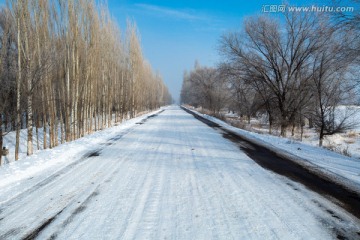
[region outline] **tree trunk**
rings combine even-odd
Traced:
[[[54,126],[55,122],[54,124],[53,109],[53,105],[50,101],[48,110],[49,116],[49,147],[51,150],[54,146]]]
[[[43,102],[43,116],[42,114],[43,118],[43,145],[43,149],[47,149],[47,117],[46,104],[44,98],[45,96],[46,98],[46,93],[43,93],[41,98]],[[45,90],[45,85],[44,87],[44,92]]]
[[[38,130],[40,125],[39,114],[36,114],[36,138],[37,146],[37,150],[40,150],[39,137],[39,132]]]
[[[62,145],[65,141],[64,132],[64,124],[63,113],[63,109],[60,109],[60,120],[61,136],[61,143]]]
[[[27,115],[26,113],[27,119],[27,135],[28,133],[27,142],[27,154],[28,156],[33,154],[33,144],[32,140],[33,136],[33,121],[32,102],[32,94],[28,93],[27,100]],[[30,76],[28,76],[27,83],[28,90],[29,92],[32,87],[32,85]],[[30,66],[27,67],[30,68]]]
[[[286,137],[287,133],[286,130],[287,132],[287,125],[282,123],[281,124],[280,129],[281,127],[281,133],[279,134],[283,137]]]
[[[26,58],[26,79],[27,93],[27,115],[26,113],[27,118],[26,120],[27,132],[28,136],[27,137],[27,155],[29,156],[33,154],[33,119],[32,98],[32,87],[31,66],[31,62],[32,60],[30,56],[29,41],[28,31],[26,30],[24,31],[25,51],[27,55]]]
[[[285,114],[284,116],[285,113],[284,113],[280,116],[282,116],[281,121],[280,127],[281,129],[280,131],[282,132],[280,133],[282,137],[286,137],[287,133],[287,129],[288,125],[286,118]]]
[[[61,125],[61,121],[59,121],[59,118],[55,116],[54,122],[53,126],[54,124],[54,132],[55,146],[58,146],[59,144],[58,134],[59,132],[58,128],[59,126],[59,122]]]
[[[20,11],[18,12],[17,21],[17,38],[18,58],[18,69],[16,83],[16,135],[15,154],[15,158],[16,162],[19,158],[20,134],[21,124],[21,111],[20,106],[21,96],[20,89],[21,85],[20,85],[22,77],[21,52],[22,45],[21,44],[21,30],[20,15]]]
[[[311,117],[308,119],[309,123],[309,128],[313,128],[314,127],[313,123],[313,119]]]
[[[0,167],[2,164],[2,157],[3,141],[3,126],[2,128],[3,123],[2,118],[2,114],[0,114]]]
[[[72,141],[71,140],[71,111],[71,105],[70,86],[70,71],[69,67],[70,63],[69,60],[70,50],[67,42],[67,54],[65,58],[66,62],[65,64],[66,72],[66,100],[65,119],[65,131],[66,137],[65,135],[66,142]]]
[[[324,132],[324,126],[323,123],[320,129],[319,138],[319,146],[322,147],[323,146]]]
[[[134,87],[135,81],[134,72],[132,73],[131,88],[131,107],[130,118],[134,118],[135,114],[135,85]]]
[[[293,138],[295,134],[295,128],[296,126],[295,121],[292,125],[292,134],[291,132],[292,136]]]

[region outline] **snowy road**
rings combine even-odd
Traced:
[[[360,225],[358,220],[329,201],[299,184],[262,168],[239,149],[237,145],[224,138],[214,130],[177,107],[170,107],[159,114],[139,123],[125,134],[108,140],[79,160],[68,165],[62,170],[44,178],[23,192],[14,187],[13,199],[0,204],[0,239],[137,239],[332,239],[337,237],[360,238]]]

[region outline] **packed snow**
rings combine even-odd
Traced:
[[[170,106],[155,117],[154,113],[129,121],[125,124],[105,130],[83,138],[34,155],[2,167],[0,173],[0,239],[18,239],[31,236],[41,239],[206,239],[326,239],[336,238],[340,231],[356,234],[360,229],[358,220],[337,206],[316,193],[310,191],[300,184],[261,168],[234,144],[209,127],[176,106]]]

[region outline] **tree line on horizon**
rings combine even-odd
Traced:
[[[280,128],[280,135],[285,137],[290,127],[294,135],[295,126],[301,129],[301,139],[303,134],[303,129],[306,119],[310,128],[314,127],[319,132],[319,146],[323,143],[324,136],[348,130],[357,123],[347,121],[354,111],[350,109],[342,116],[336,108],[341,104],[349,105],[359,103],[360,43],[360,15],[358,11],[348,15],[339,14],[329,17],[328,15],[303,12],[301,13],[283,13],[280,18],[267,15],[253,16],[246,19],[241,30],[229,32],[222,35],[219,41],[219,52],[222,57],[222,62],[216,67],[201,66],[197,62],[191,71],[184,73],[181,95],[181,103],[204,108],[209,110],[216,115],[222,110],[232,110],[245,117],[249,122],[251,117],[266,116],[270,133],[275,126]]]
[[[51,148],[61,143],[72,141],[97,130],[112,126],[112,122],[120,122],[124,119],[135,117],[138,113],[158,108],[163,105],[170,104],[172,99],[159,73],[153,71],[150,64],[143,57],[138,31],[135,23],[128,21],[126,31],[122,32],[110,15],[106,5],[97,3],[93,0],[9,0],[0,10],[0,149],[2,149],[4,135],[11,131],[16,131],[15,161],[19,158],[20,129],[27,128],[27,156],[34,152],[33,134],[34,128],[38,136],[38,129],[43,127],[43,149]],[[39,148],[39,139],[36,146]]]

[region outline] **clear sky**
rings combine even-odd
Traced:
[[[155,1],[141,0],[108,0],[108,4],[112,15],[118,20],[121,27],[124,28],[126,19],[129,18],[136,21],[141,37],[142,45],[145,57],[149,60],[154,69],[160,72],[174,99],[178,101],[181,88],[183,74],[184,70],[190,70],[194,65],[195,60],[198,60],[201,65],[206,65],[215,66],[219,61],[219,57],[216,49],[219,38],[223,32],[239,28],[244,16],[261,13],[262,6],[267,1],[261,1],[219,0],[215,1],[189,0],[168,1],[162,0]]]

